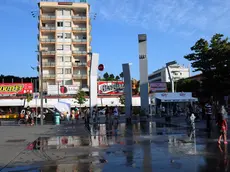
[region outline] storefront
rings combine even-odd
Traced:
[[[191,92],[182,92],[178,93],[156,93],[152,95],[152,98],[156,109],[155,110],[156,114],[160,114],[163,110],[161,109],[165,109],[165,112],[166,114],[175,115],[175,113],[180,113],[177,115],[182,115],[185,113],[187,105],[198,101],[198,99],[193,97]]]

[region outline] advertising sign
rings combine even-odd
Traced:
[[[56,85],[48,85],[47,90],[47,94],[50,95],[57,95],[70,94],[68,95],[73,94],[71,95],[77,94],[78,90],[79,90],[79,86],[75,85],[67,85],[63,86],[59,85],[60,86]]]
[[[158,92],[162,92],[167,91],[167,86],[166,82],[153,82],[149,84],[150,89],[150,93]]]
[[[20,94],[24,94],[28,93],[32,94],[33,92],[33,84],[31,83],[0,83],[0,95],[5,95]]]
[[[98,95],[122,95],[124,91],[124,82],[122,81],[98,81]]]

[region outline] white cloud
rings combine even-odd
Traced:
[[[98,13],[98,18],[105,20],[111,20],[119,22],[123,22],[132,25],[140,26],[144,28],[149,29],[156,28],[162,32],[172,32],[183,33],[186,35],[192,35],[194,31],[201,32],[223,32],[228,30],[230,26],[230,0],[121,0],[117,1],[113,0],[88,0],[91,4],[93,11],[94,12]]]

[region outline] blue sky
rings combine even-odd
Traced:
[[[189,65],[189,62],[182,57],[190,52],[190,47],[200,38],[209,39],[214,33],[222,33],[229,37],[230,25],[230,0],[118,0],[89,0],[92,13],[97,13],[96,19],[92,21],[92,51],[100,54],[100,63],[105,64],[105,71],[109,73],[119,74],[122,70],[122,63],[132,62],[131,72],[133,78],[139,78],[138,48],[137,35],[141,33],[147,34],[148,44],[148,57],[149,65],[148,67],[149,73],[165,65],[166,62],[176,60],[181,64]],[[35,49],[37,45],[37,20],[31,16],[31,11],[37,10],[37,4],[38,0],[0,0],[0,17],[1,25],[0,29],[1,39],[0,43],[1,61],[0,74],[9,75],[9,74],[21,76],[37,76],[36,72],[29,67],[37,65]]]

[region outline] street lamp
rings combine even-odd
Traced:
[[[174,91],[174,83],[173,79],[169,70],[169,66],[176,64],[178,63],[176,61],[172,61],[167,63],[166,62],[166,67],[169,77],[171,83],[172,91],[173,93]]]
[[[41,125],[43,125],[43,69],[42,56],[42,52],[47,52],[44,50],[40,50],[42,51],[35,51],[39,53],[39,64],[40,68],[39,66],[40,80],[40,97],[41,103],[40,108],[41,118],[40,116]]]

